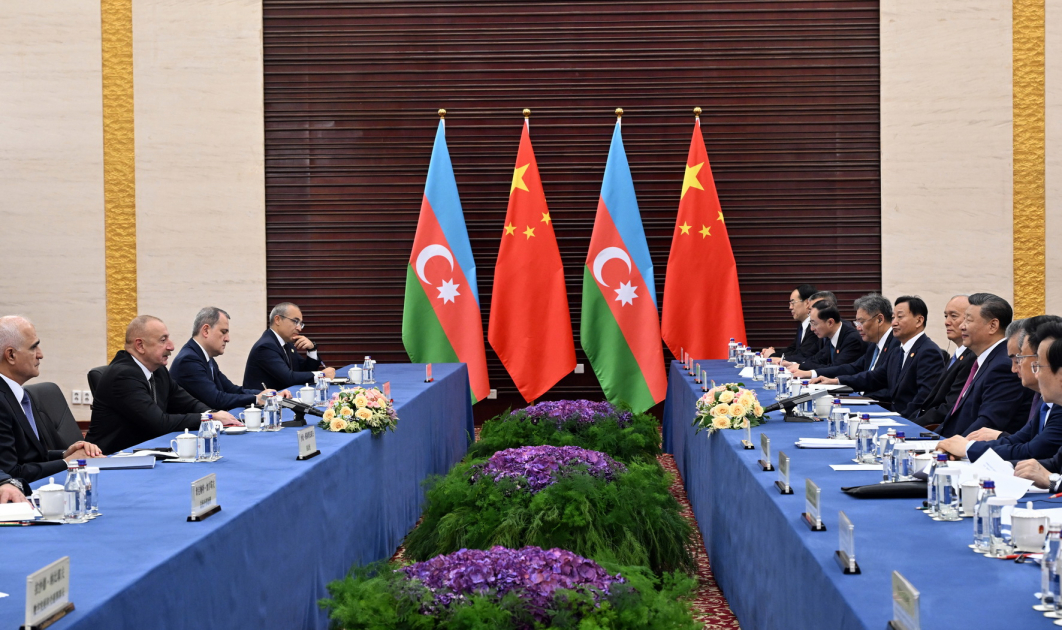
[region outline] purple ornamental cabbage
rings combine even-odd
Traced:
[[[610,481],[618,474],[626,471],[626,467],[604,453],[573,446],[528,446],[498,451],[490,457],[487,462],[474,466],[470,480],[473,484],[484,477],[489,477],[496,481],[505,478],[526,478],[529,491],[533,494],[555,483],[560,477],[573,473],[578,466],[585,466],[587,474]]]
[[[500,598],[512,591],[528,602],[540,621],[548,617],[543,611],[549,609],[555,589],[590,590],[608,595],[610,585],[626,581],[618,574],[612,577],[599,564],[565,550],[555,548],[546,550],[531,545],[517,550],[496,546],[487,551],[463,549],[403,568],[407,578],[419,580],[435,594],[435,603],[446,607],[453,602],[463,600],[465,595],[473,593],[494,593]]]
[[[536,424],[543,419],[552,419],[559,428],[564,422],[575,421],[581,424],[591,424],[599,420],[614,416],[621,427],[629,425],[633,418],[633,414],[629,411],[620,411],[609,402],[595,402],[581,399],[543,402],[510,413],[510,419],[526,419]]]

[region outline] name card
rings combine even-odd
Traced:
[[[427,363],[425,367],[425,383],[429,383],[433,382],[432,369],[432,363]]]
[[[220,507],[217,501],[216,474],[213,473],[192,482],[191,487],[191,515],[186,519],[190,522],[201,521],[219,511]]]
[[[861,571],[855,559],[854,544],[854,527],[850,520],[843,511],[839,511],[839,519],[838,523],[839,535],[839,548],[835,555],[838,562],[845,574],[860,574]]]
[[[701,372],[701,367],[698,362],[695,366],[695,377],[694,382],[698,384],[702,383]]]
[[[389,402],[393,402],[391,395],[391,389],[390,382],[384,382],[382,387],[384,396]]]
[[[29,575],[27,579],[27,591],[24,628],[38,628],[50,625],[74,609],[73,604],[69,602],[69,557],[66,556]]]
[[[810,478],[806,478],[805,495],[806,493],[806,511],[803,515],[806,524],[814,531],[825,531],[826,527],[822,524],[820,509],[821,489]]]
[[[317,449],[315,427],[311,425],[297,431],[298,447],[298,453],[297,460],[305,460],[319,455],[320,451]]]
[[[893,618],[890,622],[890,626],[899,630],[921,630],[920,625],[919,603],[920,593],[899,573],[893,570],[892,577],[893,605]]]
[[[771,463],[770,450],[770,440],[765,433],[761,433],[760,443],[761,453],[761,459],[759,463],[764,471],[770,471],[774,469]]]
[[[775,483],[779,490],[783,494],[793,494],[790,484],[789,464],[790,462],[789,458],[783,451],[779,451],[778,464],[778,479]]]

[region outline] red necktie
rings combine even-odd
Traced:
[[[958,399],[949,415],[953,415],[969,389],[979,367],[979,362],[975,359],[971,369],[970,373]]]

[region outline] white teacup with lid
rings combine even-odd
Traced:
[[[299,389],[299,400],[308,405],[314,405],[315,387],[307,385]]]
[[[64,486],[56,483],[54,477],[50,477],[47,485],[38,488],[37,492],[40,504],[40,510],[44,518],[51,519],[59,519],[63,518],[65,511],[65,491]]]
[[[197,455],[198,438],[197,434],[191,434],[187,428],[184,433],[177,436],[177,438],[171,441],[171,446],[180,459],[195,459]]]

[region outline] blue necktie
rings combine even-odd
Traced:
[[[1050,408],[1048,403],[1042,403],[1040,411],[1040,430],[1043,431],[1049,412]]]
[[[24,391],[21,403],[23,410],[36,437],[39,441],[39,431],[34,418],[32,411],[31,403],[27,392]]]
[[[876,361],[879,355],[880,351],[880,347],[876,345],[873,354],[870,369],[871,371],[875,369],[876,365]]]
[[[952,354],[948,367],[949,369],[957,360],[957,356],[954,354]]]

